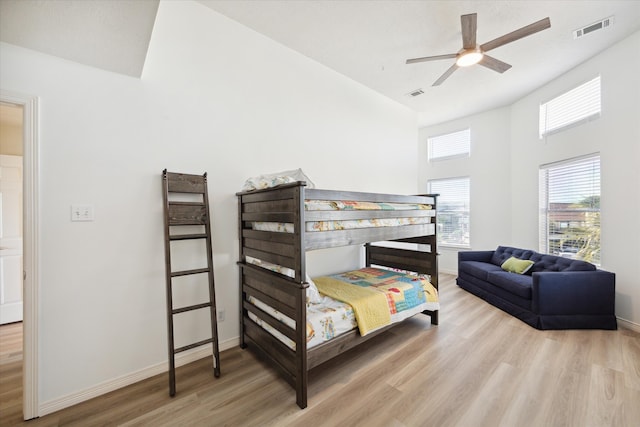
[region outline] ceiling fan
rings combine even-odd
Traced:
[[[410,64],[436,60],[456,58],[456,62],[439,78],[434,82],[432,86],[437,86],[443,83],[457,68],[478,64],[482,65],[497,72],[502,73],[511,68],[511,65],[494,58],[486,54],[486,52],[506,44],[533,34],[551,27],[549,17],[543,19],[497,38],[481,45],[476,44],[477,20],[477,13],[461,15],[462,38],[463,46],[461,50],[457,53],[416,58],[406,60],[406,64]]]

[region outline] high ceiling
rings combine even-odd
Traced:
[[[640,29],[640,1],[578,1],[428,1],[384,0],[303,1],[281,0],[244,1],[240,0],[198,0],[206,6],[418,112],[421,127],[511,103]],[[86,0],[81,2],[72,0],[41,1],[27,0],[1,0],[0,5],[0,40],[124,74],[140,76],[158,4],[158,0]],[[481,44],[546,17],[550,18],[551,28],[492,50],[490,55],[513,66],[502,74],[478,65],[459,69],[440,86],[430,86],[454,63],[453,59],[406,65],[407,58],[455,53],[462,47],[460,15],[477,12],[477,42]],[[612,16],[613,25],[574,40],[573,31]],[[425,92],[415,98],[408,94],[420,88]],[[640,55],[640,48],[631,55]]]

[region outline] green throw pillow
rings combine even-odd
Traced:
[[[529,260],[525,260],[519,259],[515,257],[511,257],[505,261],[501,266],[502,269],[506,271],[515,273],[520,274],[524,274],[534,265],[534,261]]]

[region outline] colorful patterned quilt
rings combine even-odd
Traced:
[[[379,292],[383,297],[392,323],[399,322],[425,310],[439,310],[437,290],[433,287],[426,277],[407,274],[389,270],[370,268],[366,268],[327,277],[342,281],[342,286],[353,286],[366,288],[369,281],[374,285],[370,287],[372,292]],[[321,300],[317,303],[307,303],[307,349],[311,348],[351,330],[357,326],[356,316],[353,308],[350,304],[336,300],[323,294]],[[256,298],[250,297],[249,301],[288,326],[295,328],[295,321],[264,303]],[[295,343],[252,313],[248,316],[290,348],[295,350]],[[318,281],[322,282],[322,278],[316,278],[312,280],[318,285]]]
[[[340,274],[315,278],[314,281],[320,293],[349,304],[353,307],[361,334],[364,335],[391,323],[391,316],[429,302],[438,303],[437,291],[424,277],[409,275],[395,271],[376,268],[365,268]],[[389,313],[380,314],[380,310],[384,309],[385,303]]]

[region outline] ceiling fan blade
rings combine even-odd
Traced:
[[[406,60],[406,64],[410,64],[424,62],[436,60],[447,59],[456,58],[457,54],[453,53],[455,54],[450,54],[433,56],[423,57],[410,59]]]
[[[463,45],[463,49],[474,49],[476,46],[477,22],[477,13],[462,15],[461,18],[462,37]]]
[[[504,35],[481,45],[480,47],[483,52],[486,52],[506,44],[551,27],[550,20],[548,17],[541,20]]]
[[[449,69],[432,84],[432,86],[437,86],[441,84],[458,68],[459,68],[457,64],[454,63]]]
[[[502,73],[512,67],[511,65],[499,60],[485,54],[482,59],[477,63],[497,72]]]

